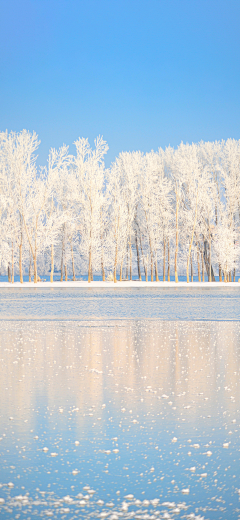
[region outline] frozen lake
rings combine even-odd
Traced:
[[[196,519],[237,520],[240,515],[239,435],[240,349],[239,292],[234,289],[172,290],[110,290],[30,290],[0,290],[1,327],[0,332],[0,519],[60,518],[73,519],[102,518],[117,519]]]
[[[240,292],[239,287],[235,288],[226,286],[213,288],[194,288],[189,285],[189,289],[184,287],[148,288],[112,288],[108,289],[98,288],[42,288],[0,288],[0,319],[59,319],[63,320],[90,319],[130,319],[134,318],[172,320],[240,320]]]

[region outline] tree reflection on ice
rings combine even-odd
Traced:
[[[90,321],[2,321],[0,336],[0,393],[1,397],[0,440],[1,471],[0,518],[24,518],[32,516],[78,518],[96,517],[123,518],[176,518],[200,518],[211,519],[238,518],[239,492],[239,404],[240,322],[192,322],[149,320],[128,320]]]

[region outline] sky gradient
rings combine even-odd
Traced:
[[[107,167],[121,151],[141,150],[145,152],[170,145],[176,147],[181,141],[186,142],[232,138],[240,139],[240,4],[239,0],[81,0],[2,0],[0,22],[0,130],[35,130],[40,137],[39,164],[46,164],[49,147],[58,147],[65,143],[70,145],[70,152],[74,152],[73,142],[79,137],[88,137],[92,145],[96,135],[103,135],[110,147],[106,161]]]

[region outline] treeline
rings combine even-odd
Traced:
[[[158,280],[160,275],[166,280],[170,280],[170,273],[174,273],[176,283],[180,272],[186,272],[187,281],[193,280],[193,274],[198,274],[198,281],[215,280],[235,281],[235,274],[239,264],[240,166],[240,142],[232,139],[220,142],[201,142],[197,144],[180,144],[177,149],[168,148],[144,154],[140,152],[122,152],[108,170],[104,166],[104,157],[108,149],[107,143],[100,137],[95,140],[95,148],[91,148],[87,139],[80,138],[75,142],[76,154],[71,156],[67,146],[63,145],[59,150],[50,149],[47,166],[40,168],[36,166],[36,153],[39,143],[37,135],[24,130],[19,133],[0,132],[0,263],[1,273],[8,273],[8,280],[14,282],[14,273],[19,274],[21,283],[25,272],[34,277],[34,282],[38,281],[38,274],[49,274],[52,282],[55,270],[61,272],[61,280],[76,279],[77,275],[87,273],[89,283],[95,274],[101,274],[102,279],[132,279],[133,273],[138,273],[139,279]]]

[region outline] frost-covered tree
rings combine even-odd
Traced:
[[[126,226],[123,226],[121,232],[121,240],[122,246],[120,255],[121,259],[120,268],[120,279],[122,279],[122,273],[123,263],[126,257],[126,279],[128,279],[128,271],[130,275],[130,280],[132,280],[133,247],[135,234],[134,229],[134,222],[136,218],[138,203],[139,205],[139,193],[138,186],[140,175],[142,168],[142,152],[125,152],[120,154],[118,158],[116,159],[114,173],[119,176],[119,181],[121,189],[122,204],[127,214]],[[122,219],[125,213],[123,211]]]
[[[225,281],[235,280],[236,271],[239,266],[240,218],[240,141],[232,139],[196,144],[181,144],[175,149],[170,147],[144,154],[140,152],[121,152],[109,169],[105,170],[104,159],[108,146],[101,136],[97,139],[93,150],[86,139],[80,138],[75,142],[77,154],[69,156],[68,147],[64,145],[58,150],[50,149],[47,167],[37,168],[36,157],[39,141],[36,134],[24,130],[20,132],[0,132],[0,268],[8,274],[8,280],[14,282],[15,272],[23,283],[23,273],[27,271],[31,280],[32,263],[34,270],[34,282],[38,281],[38,269],[42,274],[50,272],[50,280],[53,281],[54,268],[61,271],[61,280],[67,280],[71,271],[74,281],[77,273],[87,270],[89,283],[93,278],[93,273],[101,273],[104,281],[107,273],[113,275],[114,282],[130,277],[137,271],[140,280],[144,269],[145,279],[159,280],[159,271],[162,267],[163,280],[170,279],[170,265],[172,261],[177,282],[180,269],[186,272],[188,283],[197,269],[198,281],[205,280],[205,271],[209,281],[216,280],[216,268],[221,282],[223,274]]]
[[[47,177],[49,185],[49,194],[53,195],[49,201],[48,210],[46,214],[46,225],[49,230],[46,234],[50,242],[49,246],[51,250],[51,281],[53,281],[54,264],[54,260],[61,265],[61,281],[63,278],[63,269],[65,272],[65,280],[68,280],[67,271],[69,257],[71,258],[73,277],[75,281],[75,271],[74,262],[73,243],[76,232],[75,205],[75,194],[77,186],[75,176],[72,170],[73,161],[73,157],[69,155],[67,146],[63,145],[59,150],[51,149],[49,154],[48,163]]]
[[[178,283],[178,262],[179,244],[179,240],[181,236],[181,232],[184,231],[183,223],[184,199],[185,191],[184,193],[185,177],[185,171],[182,170],[181,165],[184,144],[183,143],[175,150],[169,146],[165,151],[166,159],[166,168],[172,182],[173,202],[174,211],[175,231],[175,247],[174,264],[175,282]]]
[[[165,152],[160,148],[158,152],[158,158],[156,194],[157,221],[160,235],[162,238],[162,249],[163,271],[163,281],[166,281],[166,262],[167,264],[167,277],[170,282],[170,244],[173,234],[173,218],[172,195],[172,181],[168,176],[165,167]]]
[[[27,210],[32,194],[33,179],[36,178],[36,157],[35,153],[39,145],[37,135],[24,130],[20,133],[12,132],[5,135],[4,144],[2,152],[2,158],[4,165],[4,171],[5,175],[2,184],[2,189],[6,203],[6,221],[10,238],[12,253],[12,281],[14,278],[14,249],[18,246],[19,254],[19,269],[20,281],[23,282],[23,273],[22,268],[24,240],[24,234],[29,239],[28,227],[30,214]]]
[[[78,189],[78,202],[81,208],[81,221],[80,225],[81,245],[81,251],[83,255],[88,261],[88,282],[91,283],[93,269],[97,270],[100,263],[101,253],[102,249],[101,244],[102,223],[101,212],[103,204],[104,174],[104,157],[109,147],[102,137],[98,137],[95,141],[95,149],[91,149],[88,139],[80,138],[74,143],[76,147],[76,157],[74,163]]]
[[[122,278],[122,272],[123,264],[126,248],[126,239],[128,227],[128,214],[126,200],[124,196],[122,179],[121,176],[121,170],[117,161],[112,164],[111,168],[108,173],[108,184],[111,201],[109,210],[110,212],[110,218],[112,223],[111,230],[111,239],[113,259],[113,275],[114,283],[117,283],[117,270],[120,266],[120,281]]]

